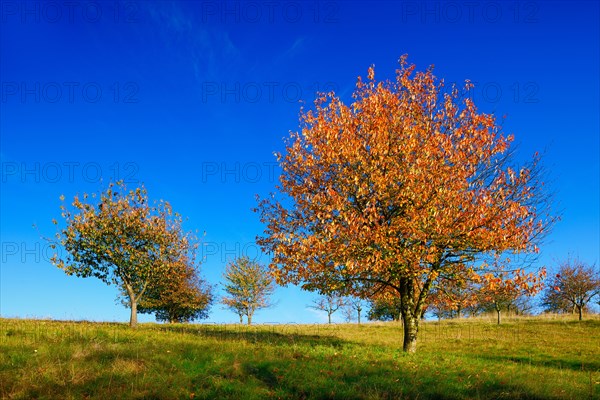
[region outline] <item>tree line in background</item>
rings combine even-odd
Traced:
[[[559,263],[558,270],[556,274],[537,284],[537,289],[533,292],[513,284],[508,284],[500,279],[455,282],[440,280],[433,289],[424,313],[428,312],[439,319],[458,318],[493,313],[497,315],[497,323],[500,324],[501,311],[515,315],[527,315],[540,308],[545,313],[568,313],[577,314],[580,321],[584,312],[592,312],[590,305],[594,302],[600,306],[600,274],[595,265],[590,265],[578,259],[568,259]],[[368,320],[399,321],[401,317],[399,300],[395,298],[370,300]],[[532,296],[541,291],[540,301],[535,302]]]
[[[323,295],[310,306],[327,314],[330,322],[332,314],[341,309],[346,316],[360,315],[364,300],[370,301],[369,319],[402,320],[404,351],[415,353],[420,320],[428,310],[440,318],[474,315],[491,309],[500,324],[502,311],[526,312],[529,297],[541,291],[546,280],[543,302],[545,309],[558,312],[577,311],[580,316],[598,292],[599,274],[582,262],[566,261],[555,276],[546,279],[545,270],[525,272],[541,242],[557,219],[550,211],[551,197],[546,193],[540,156],[536,153],[529,162],[517,167],[511,144],[514,136],[504,134],[494,115],[479,111],[468,93],[472,84],[447,89],[431,68],[418,73],[403,55],[394,81],[376,81],[374,68],[369,68],[366,80],[359,77],[349,105],[333,92],[319,95],[312,110],[300,112],[301,128],[286,140],[285,154],[276,154],[282,171],[278,193],[259,201],[256,211],[267,228],[257,240],[263,251],[273,255],[268,268],[242,257],[226,266],[223,304],[250,323],[256,310],[269,306],[274,284],[294,284]],[[128,191],[121,183],[113,184],[95,200],[88,202],[75,198],[72,209],[62,206],[66,227],[57,234],[58,241],[67,251],[67,256],[52,261],[69,275],[92,276],[119,287],[124,303],[131,308],[131,325],[135,327],[137,311],[154,313],[161,321],[182,322],[205,317],[209,306],[214,301],[213,288],[200,278],[195,253],[197,238],[181,229],[182,220],[165,201],[150,205],[144,187]]]

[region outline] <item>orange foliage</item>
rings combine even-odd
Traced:
[[[261,200],[258,209],[267,228],[259,242],[272,256],[271,269],[278,282],[300,284],[308,288],[323,288],[368,297],[375,291],[391,288],[403,299],[403,319],[413,321],[421,312],[433,283],[440,273],[463,280],[463,265],[486,253],[537,251],[536,242],[547,230],[552,219],[545,214],[544,199],[540,194],[538,155],[528,166],[517,168],[510,167],[512,135],[503,135],[494,115],[479,112],[471,99],[462,99],[456,86],[444,93],[444,84],[433,75],[432,67],[420,73],[402,57],[394,82],[375,82],[373,67],[369,69],[367,80],[358,79],[352,102],[349,106],[333,93],[322,94],[315,102],[314,110],[301,110],[302,131],[290,133],[285,154],[277,154],[282,171],[278,188],[286,197]],[[472,87],[467,81],[465,89]]]
[[[536,272],[526,273],[522,268],[512,269],[507,269],[511,260],[507,260],[506,266],[496,260],[492,271],[486,273],[482,276],[478,291],[478,295],[480,303],[489,303],[493,305],[497,313],[497,317],[498,325],[500,322],[500,312],[502,307],[510,304],[516,300],[519,296],[533,296],[542,290],[544,286],[543,280],[546,276],[546,270],[543,268]]]

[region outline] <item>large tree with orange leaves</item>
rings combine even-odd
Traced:
[[[400,299],[404,331],[403,347],[406,352],[416,352],[419,318],[433,284],[440,274],[460,280],[464,264],[474,262],[480,254],[537,251],[536,241],[548,230],[551,220],[546,214],[547,198],[542,195],[537,154],[527,166],[511,168],[511,135],[503,135],[494,115],[479,112],[471,99],[461,97],[458,88],[444,89],[444,84],[433,75],[433,67],[418,73],[402,56],[395,81],[377,82],[370,67],[367,80],[358,79],[352,103],[348,105],[333,93],[323,94],[315,101],[314,110],[301,111],[301,130],[290,134],[284,154],[277,154],[282,172],[278,189],[284,196],[260,200],[258,208],[266,228],[259,242],[272,256],[271,268],[278,282],[300,284],[309,289],[316,288],[368,297],[375,291],[393,290]]]
[[[66,252],[62,257],[57,254],[53,256],[52,262],[69,275],[81,277],[95,277],[108,284],[115,284],[123,290],[127,297],[127,303],[131,309],[130,326],[135,327],[137,323],[137,306],[145,294],[148,288],[164,286],[169,279],[175,281],[180,278],[175,275],[188,270],[179,266],[187,264],[196,245],[193,235],[182,230],[182,218],[174,212],[168,202],[161,201],[153,205],[149,203],[146,189],[142,186],[129,191],[122,182],[108,184],[108,188],[97,196],[84,194],[82,198],[75,196],[70,208],[65,203],[61,207],[66,226],[56,234],[57,243],[63,246]]]

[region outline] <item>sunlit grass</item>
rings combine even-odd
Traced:
[[[600,398],[600,319],[595,316],[579,323],[569,316],[555,319],[536,318],[508,319],[499,327],[487,319],[422,323],[418,353],[409,356],[401,352],[402,329],[398,323],[352,325],[278,325],[249,327],[236,325],[174,325],[144,324],[134,331],[124,324],[0,319],[0,394],[2,398],[147,398],[160,399],[195,398],[316,398],[363,399],[434,398],[465,399],[489,398],[524,399],[583,399]]]

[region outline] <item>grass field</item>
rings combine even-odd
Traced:
[[[193,398],[236,399],[290,398],[349,399],[600,399],[600,319],[596,316],[580,322],[568,316],[554,319],[540,318],[507,319],[500,327],[485,319],[422,323],[417,355],[406,355],[401,352],[401,327],[394,323],[351,325],[266,325],[251,327],[235,325],[176,325],[144,324],[134,331],[124,324],[0,319],[0,394],[3,399],[61,398],[138,399],[189,399]]]

